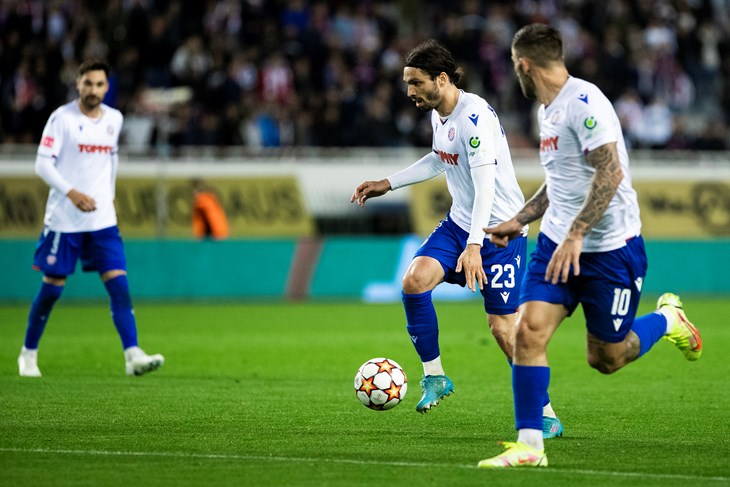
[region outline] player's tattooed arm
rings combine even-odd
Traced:
[[[623,178],[623,173],[619,161],[616,143],[608,143],[586,154],[586,161],[596,170],[591,183],[591,187],[583,207],[571,226],[569,235],[584,237],[600,219],[607,209]]]
[[[528,200],[524,206],[515,217],[518,222],[523,225],[530,223],[542,217],[549,205],[549,202],[547,194],[546,184],[544,182],[542,185],[532,197]]]

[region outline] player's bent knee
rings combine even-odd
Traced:
[[[115,270],[110,270],[105,272],[101,274],[101,278],[103,282],[107,282],[112,279],[113,279],[122,275],[126,275],[128,273],[124,270],[120,269],[113,269]]]
[[[545,327],[538,323],[522,319],[517,324],[515,334],[516,342],[526,348],[541,348],[546,346],[549,339],[549,334]]]
[[[591,367],[601,373],[605,375],[611,374],[615,372],[621,368],[615,361],[607,357],[602,357],[598,354],[588,352],[588,362]]]
[[[402,284],[402,289],[407,294],[420,294],[434,289],[437,283],[434,283],[432,278],[424,273],[414,272],[409,272],[403,277]]]
[[[42,282],[56,286],[65,286],[66,281],[66,277],[54,276],[44,275],[42,279]]]

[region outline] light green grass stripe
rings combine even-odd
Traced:
[[[49,449],[0,448],[0,452],[39,454],[106,456],[157,457],[226,460],[239,460],[285,462],[320,463],[390,466],[424,468],[450,468],[477,469],[476,465],[385,461],[300,457],[290,457],[251,455],[203,453],[120,451]],[[589,470],[585,469],[563,469],[556,467],[533,469],[510,469],[510,471],[549,473],[563,473],[576,474],[600,477],[622,477],[652,479],[700,481],[711,481],[726,482],[730,481],[730,477],[716,476],[711,477],[673,474],[662,474],[631,472]]]

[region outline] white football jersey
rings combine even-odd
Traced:
[[[101,105],[102,115],[97,119],[90,118],[82,113],[77,100],[60,107],[52,113],[45,127],[38,150],[36,167],[44,166],[51,171],[36,171],[51,186],[45,211],[44,224],[51,230],[64,233],[92,231],[117,225],[114,200],[118,145],[123,119],[121,112],[104,104]],[[65,194],[72,188],[93,198],[97,204],[94,212],[81,212]]]
[[[495,111],[485,100],[477,95],[462,91],[453,112],[445,119],[441,118],[436,110],[432,110],[433,142],[433,152],[441,161],[445,170],[448,189],[452,197],[452,205],[450,209],[450,218],[463,230],[470,233],[472,213],[475,197],[474,185],[470,169],[489,164],[496,165],[495,192],[489,223],[492,226],[510,219],[520,210],[524,203],[524,197],[516,179],[514,169],[505,135]]]
[[[603,216],[584,238],[583,252],[610,251],[624,246],[627,239],[639,235],[641,225],[637,195],[632,187],[628,156],[619,120],[611,103],[594,84],[570,76],[555,99],[547,107],[541,105],[537,114],[540,138],[540,159],[545,172],[549,205],[543,217],[540,230],[554,242],[562,242],[583,205],[588,194],[595,169],[584,159],[587,153],[609,143],[617,143],[617,150],[624,177]]]

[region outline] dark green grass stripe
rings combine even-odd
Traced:
[[[446,468],[477,469],[477,465],[386,461],[304,457],[269,456],[255,455],[173,452],[115,451],[92,450],[44,449],[0,448],[0,452],[38,454],[65,455],[98,456],[160,457],[223,460],[237,460],[281,462],[319,463],[386,466],[421,468]],[[551,467],[547,468],[525,468],[500,470],[507,471],[534,472],[540,474],[558,473],[563,474],[576,474],[600,477],[620,477],[663,480],[710,481],[730,482],[730,477],[716,476],[700,476],[673,474],[663,474],[636,472],[604,471],[597,470]]]

